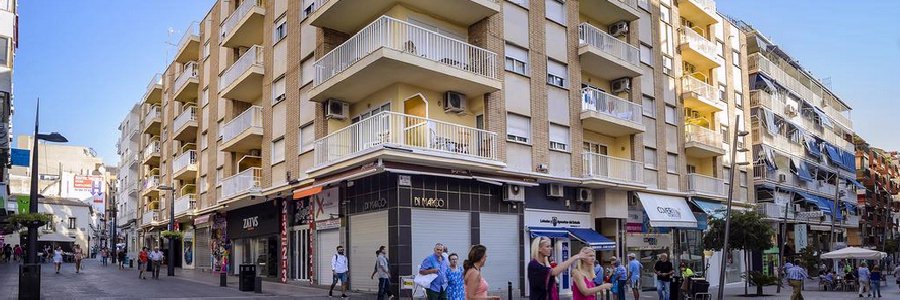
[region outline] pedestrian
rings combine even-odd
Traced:
[[[42,254],[43,252],[42,258],[41,256],[42,262],[50,262],[51,260],[51,255],[52,249],[50,245],[45,245]]]
[[[627,270],[622,262],[617,259],[614,255],[611,259],[611,263],[612,267],[610,280],[613,285],[612,291],[616,296],[616,300],[625,300],[626,291],[629,277]]]
[[[862,296],[864,292],[868,293],[866,297],[871,297],[871,292],[869,284],[870,284],[871,272],[867,267],[867,263],[863,261],[860,265],[857,270],[857,279],[859,287],[859,297],[863,297]]]
[[[347,298],[346,292],[347,288],[348,280],[347,276],[349,271],[347,258],[344,254],[344,247],[339,245],[336,248],[337,253],[333,255],[331,263],[332,267],[333,277],[333,281],[329,290],[329,297],[333,297],[332,293],[335,286],[339,279],[341,282],[342,293],[341,298]]]
[[[120,270],[125,270],[125,267],[126,253],[124,249],[118,249],[117,252],[117,257],[118,261],[117,262]]]
[[[596,273],[594,267],[593,267],[596,261],[596,255],[593,249],[589,247],[585,247],[581,249],[580,253],[582,257],[576,264],[575,270],[572,273],[575,287],[573,289],[573,300],[597,300],[596,294],[610,289],[612,284],[606,283],[598,285],[595,283]]]
[[[639,296],[641,288],[641,274],[643,266],[636,258],[636,255],[633,253],[628,253],[628,284],[631,288],[635,300],[639,300]]]
[[[148,255],[151,261],[152,267],[152,277],[158,281],[162,262],[164,258],[163,254],[158,247],[154,247],[154,250]]]
[[[14,261],[18,261],[21,260],[24,252],[22,247],[21,246],[17,244],[14,248],[13,253]]]
[[[895,269],[894,268],[893,275],[894,275],[896,280],[896,284],[898,285],[898,288],[900,288],[900,264],[898,264]]]
[[[79,244],[75,244],[73,252],[74,259],[75,265],[76,273],[80,273],[84,254]]]
[[[377,254],[375,268],[376,274],[372,274],[378,276],[378,300],[384,300],[386,294],[389,298],[393,298],[394,296],[390,290],[390,281],[391,275],[385,246],[381,246],[378,251],[376,251]]]
[[[434,251],[432,255],[426,256],[420,266],[419,275],[437,274],[436,278],[433,279],[430,284],[425,290],[427,299],[430,300],[448,300],[447,291],[448,284],[447,275],[449,264],[443,255],[444,247],[441,243],[437,243],[434,247]]]
[[[872,295],[879,298],[882,297],[880,291],[880,282],[882,279],[882,274],[879,266],[875,265],[872,270],[871,272],[870,279],[872,290]]]
[[[551,268],[550,261],[550,256],[552,252],[551,239],[541,236],[536,238],[532,241],[530,250],[532,258],[527,267],[527,273],[529,285],[529,299],[534,300],[554,300],[559,298],[559,291],[556,282],[556,276],[563,272],[567,271],[574,262],[581,258],[581,253],[574,255],[567,260],[559,263],[555,266]]]
[[[659,255],[659,260],[655,264],[654,269],[656,276],[656,287],[659,300],[669,300],[671,295],[671,277],[675,272],[672,263],[668,260],[668,256],[665,252]]]
[[[802,292],[803,286],[803,282],[808,276],[806,272],[800,265],[800,260],[796,259],[794,264],[791,265],[791,268],[787,270],[787,278],[790,285],[793,289],[793,293],[790,300],[803,300]]]
[[[463,264],[463,273],[466,299],[479,299],[500,300],[500,296],[488,296],[489,285],[484,278],[481,271],[486,262],[487,257],[486,246],[478,244],[471,247],[467,258]]]
[[[100,250],[100,252],[102,264],[104,267],[108,266],[108,259],[109,257],[108,248],[105,247]]]
[[[3,261],[5,262],[9,262],[11,258],[12,254],[12,247],[8,244],[6,244],[3,248]]]
[[[63,260],[63,251],[61,247],[62,246],[57,246],[53,253],[53,261],[55,265],[56,274],[59,274]]]
[[[456,253],[452,253],[448,256],[449,266],[447,275],[448,281],[448,286],[447,290],[448,296],[448,300],[465,300],[466,295],[463,278],[463,267],[459,263],[459,258]]]
[[[689,268],[685,262],[681,262],[680,264],[680,268],[681,274],[683,281],[682,286],[680,287],[684,295],[687,295],[690,289],[689,278],[691,278],[694,274],[694,272]]]
[[[139,278],[146,279],[144,275],[144,271],[151,271],[149,263],[149,255],[147,247],[143,247],[138,255],[138,260]],[[120,249],[120,253],[124,253],[124,251]]]

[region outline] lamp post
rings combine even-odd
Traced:
[[[784,249],[787,242],[787,226],[788,210],[790,206],[795,205],[793,200],[795,195],[795,191],[790,191],[789,195],[790,195],[785,204],[784,215],[780,229],[781,237],[779,248],[779,265],[783,265],[785,260],[784,259]],[[776,272],[776,277],[779,278],[779,283],[782,278],[781,275],[780,266]],[[781,285],[779,284],[776,289],[777,294],[781,292]]]
[[[159,190],[168,191],[171,195],[169,204],[168,208],[169,214],[169,220],[168,231],[175,231],[174,224],[175,220],[174,215],[175,187],[172,187],[163,185],[158,187]],[[174,264],[175,254],[175,249],[174,247],[175,239],[172,235],[168,239],[169,244],[168,251],[167,276],[175,276]]]
[[[19,297],[27,299],[36,299],[40,298],[41,265],[37,261],[37,242],[38,236],[37,231],[39,224],[28,224],[28,244],[26,262],[19,270]],[[33,142],[32,146],[30,175],[29,213],[34,214],[38,213],[38,162],[39,152],[38,141],[43,140],[51,142],[64,143],[69,141],[57,132],[53,132],[49,134],[39,134],[39,98],[36,103],[35,121]]]
[[[108,244],[113,246],[112,249],[112,253],[110,253],[111,259],[112,264],[116,265],[117,261],[116,254],[118,253],[117,248],[117,233],[118,229],[117,224],[117,214],[118,212],[116,200],[117,198],[117,188],[111,186],[110,204],[109,217],[112,221],[110,236],[110,241]],[[106,251],[109,253],[109,250]]]
[[[718,291],[718,295],[717,299],[724,299],[724,292],[725,272],[727,260],[727,254],[729,250],[730,219],[733,200],[733,195],[735,171],[736,165],[746,165],[750,163],[745,161],[738,163],[735,161],[737,152],[745,152],[748,150],[744,148],[737,149],[736,146],[738,142],[738,138],[749,135],[749,131],[740,130],[741,119],[736,116],[736,124],[731,145],[731,164],[729,180],[729,185],[727,199],[727,203],[725,215],[725,233],[721,258],[719,280]]]

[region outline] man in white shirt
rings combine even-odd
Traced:
[[[150,260],[151,260],[153,268],[152,273],[152,278],[157,279],[159,279],[159,275],[163,258],[164,257],[162,253],[159,249],[158,247],[155,247],[153,251],[148,255]]]
[[[332,256],[332,261],[333,281],[329,290],[329,297],[333,297],[332,293],[335,286],[338,280],[342,281],[341,282],[342,293],[341,297],[345,298],[349,297],[346,294],[348,279],[348,259],[344,254],[344,250],[343,246],[336,246],[337,253]]]

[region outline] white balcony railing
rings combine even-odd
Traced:
[[[635,68],[639,68],[640,52],[638,48],[620,40],[593,26],[587,23],[583,23],[579,25],[579,43],[582,45],[588,45],[599,49],[603,52],[622,60]]]
[[[260,168],[250,168],[239,173],[224,179],[223,179],[221,188],[223,200],[227,200],[242,193],[258,191],[261,185],[262,169]]]
[[[688,176],[688,190],[692,192],[706,194],[708,195],[725,197],[726,195],[724,180],[717,178],[694,173],[690,173]]]
[[[223,39],[229,35],[234,31],[241,20],[255,7],[262,7],[263,5],[262,0],[244,0],[226,20],[222,24],[221,32],[221,36]]]
[[[719,102],[719,94],[717,89],[711,85],[704,82],[692,76],[685,76],[682,78],[683,92],[688,92],[696,94],[700,98],[707,100],[710,105],[718,107],[724,106],[724,103]]]
[[[196,112],[197,108],[194,106],[189,106],[181,112],[174,122],[174,127],[176,131],[186,125],[188,122],[197,120]]]
[[[192,39],[195,38],[199,38],[200,33],[199,30],[199,24],[196,22],[192,22],[187,29],[179,42],[178,46],[179,48],[180,49]]]
[[[146,190],[155,189],[159,186],[160,182],[160,176],[158,175],[149,175],[151,176],[147,176],[144,180],[143,189]]]
[[[152,89],[161,88],[162,84],[163,84],[161,74],[158,73],[154,75],[154,76],[148,84],[145,93],[144,98],[145,98],[154,90]]]
[[[176,158],[173,164],[173,169],[177,172],[185,169],[192,165],[196,165],[197,161],[197,155],[196,150],[188,150],[180,155]]]
[[[220,91],[225,89],[231,85],[243,74],[253,67],[263,67],[264,60],[263,47],[256,45],[249,49],[225,71],[219,79],[219,87]]]
[[[174,203],[174,213],[177,215],[187,212],[192,211],[196,208],[196,194],[191,193],[189,194],[185,194],[176,199]]]
[[[191,61],[186,63],[185,63],[184,67],[182,71],[176,79],[174,84],[175,92],[179,90],[191,79],[197,79],[199,71],[198,66],[196,61]]]
[[[688,27],[682,27],[681,42],[683,44],[687,44],[690,48],[718,61],[719,56],[718,56],[715,43],[707,39],[694,30]]]
[[[142,224],[150,224],[158,221],[158,212],[154,212],[153,211],[149,212],[145,212],[142,217]]]
[[[595,178],[622,182],[631,183],[643,183],[644,164],[642,162],[619,158],[595,153],[583,153],[584,177]]]
[[[713,130],[696,125],[692,124],[685,124],[685,143],[695,142],[701,144],[718,148],[723,148],[722,142],[721,135]]]
[[[633,123],[636,125],[642,125],[642,106],[604,92],[598,89],[590,87],[586,87],[582,89],[583,98],[582,110],[594,111],[603,114],[625,121]]]
[[[499,79],[497,55],[490,51],[447,36],[442,35],[430,29],[423,28],[388,16],[383,16],[362,29],[347,41],[316,61],[315,65],[316,71],[314,85],[317,86],[336,75],[342,72],[366,56],[382,48],[387,48],[417,56],[472,73],[494,79]]]
[[[755,53],[748,56],[748,62],[750,73],[757,72],[762,72],[769,76],[770,78],[775,80],[778,85],[784,87],[802,99],[809,101],[816,105],[820,105],[820,102],[814,99],[821,99],[821,98],[795,78],[780,68],[779,65],[774,63],[764,56],[758,53]]]
[[[338,130],[315,142],[315,161],[317,166],[325,165],[354,156],[362,152],[387,144],[404,147],[422,149],[435,152],[469,158],[491,160],[497,160],[498,139],[496,133],[488,131],[430,119],[393,112],[381,112],[344,128]]]
[[[222,133],[223,143],[226,143],[237,137],[245,131],[251,128],[262,128],[262,107],[258,106],[253,106],[248,109],[236,117],[225,124],[222,128]]]
[[[157,105],[152,105],[148,110],[145,116],[144,121],[145,119],[145,124],[148,124],[154,120],[160,117],[161,111],[160,107]]]
[[[160,154],[160,141],[157,139],[155,139],[150,141],[148,145],[146,146],[144,151],[143,153],[144,159],[146,159],[153,156],[159,156]]]
[[[762,214],[769,218],[774,219],[783,219],[785,216],[785,206],[772,203],[758,203],[756,207],[758,213]],[[789,208],[787,215],[788,219],[794,219],[794,211]]]

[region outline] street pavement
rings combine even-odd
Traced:
[[[227,287],[218,287],[219,277],[214,274],[176,269],[176,277],[167,277],[163,269],[159,280],[154,280],[148,275],[146,280],[139,279],[135,269],[118,270],[113,264],[103,268],[97,260],[85,260],[85,267],[81,274],[74,273],[74,265],[70,263],[64,264],[61,274],[55,274],[50,263],[42,266],[42,296],[46,299],[233,299],[328,299],[326,289],[310,286],[305,283],[292,282],[287,284],[263,281],[263,294],[238,291],[237,276],[228,276]],[[15,299],[18,295],[18,263],[0,263],[0,299]],[[842,292],[820,291],[815,280],[808,280],[803,295],[805,299],[827,300],[848,299],[858,299],[856,292]],[[887,286],[882,287],[883,299],[900,299],[900,290],[891,276]],[[764,299],[790,299],[791,289],[787,287],[777,294],[775,287],[766,287]],[[726,286],[724,299],[743,299],[743,286],[735,284]],[[371,293],[351,293],[351,299],[376,299]],[[656,291],[643,291],[639,299],[657,299]],[[710,289],[711,294],[715,300],[716,289]],[[754,294],[755,288],[750,286],[750,292]],[[630,292],[626,298],[632,300]]]

